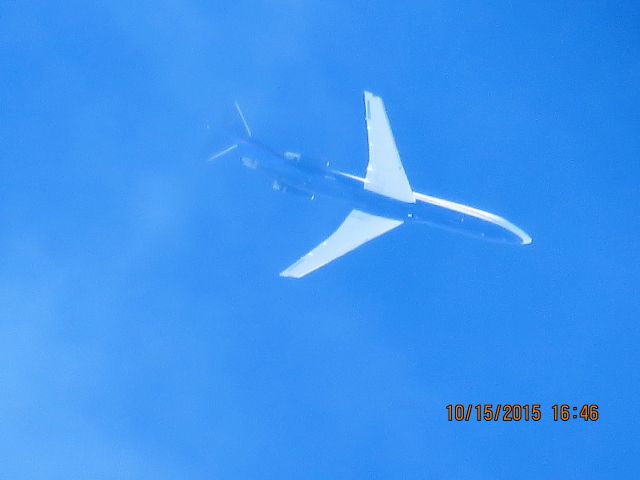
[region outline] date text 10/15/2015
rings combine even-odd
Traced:
[[[447,420],[462,422],[475,421],[496,422],[500,421],[507,422],[529,421],[538,422],[543,418],[543,410],[541,404],[450,404],[446,406]],[[566,422],[572,420],[597,421],[600,417],[598,404],[583,404],[579,405],[563,404],[555,404],[550,407],[552,421]]]

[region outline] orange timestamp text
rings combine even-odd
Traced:
[[[537,403],[527,404],[485,404],[446,404],[447,421],[467,422],[471,421],[486,422],[511,422],[528,421],[537,422],[543,418],[543,410],[542,405]],[[600,417],[598,404],[573,405],[569,404],[553,404],[551,408],[551,418],[555,421],[566,422],[572,420],[597,421]]]

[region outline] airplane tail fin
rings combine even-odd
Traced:
[[[214,161],[232,152],[238,148],[240,144],[247,139],[252,137],[252,132],[240,107],[237,101],[234,102],[236,111],[242,127],[242,133],[239,132],[232,135],[233,143],[230,144],[219,150],[208,158],[208,162]]]

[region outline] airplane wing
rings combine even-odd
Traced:
[[[314,249],[285,270],[280,275],[284,277],[300,278],[306,275],[355,249],[361,245],[401,225],[402,221],[395,220],[373,215],[354,209],[335,232]]]
[[[369,152],[369,160],[364,188],[373,192],[405,202],[415,203],[415,199],[400,159],[386,113],[382,99],[365,90],[364,96]]]

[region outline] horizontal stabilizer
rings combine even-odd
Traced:
[[[237,101],[236,100],[235,105],[236,109],[243,124],[243,126],[248,137],[252,137],[252,132],[239,105]]]
[[[314,271],[353,250],[365,243],[401,225],[404,222],[383,217],[373,215],[354,209],[335,232],[314,249],[285,270],[280,275],[284,277],[300,278]]]
[[[208,161],[211,162],[231,152],[237,148],[238,148],[238,144],[233,144],[233,145],[221,150],[209,157]]]

